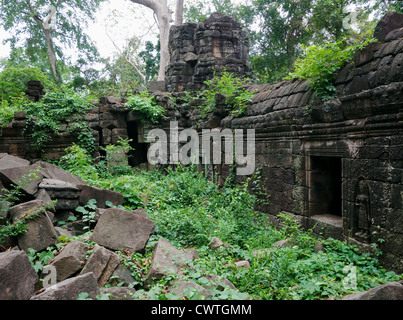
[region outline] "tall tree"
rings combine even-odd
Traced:
[[[351,6],[365,2],[361,0],[279,0],[254,0],[253,5],[255,12],[255,21],[258,21],[258,31],[255,39],[255,45],[252,52],[252,65],[260,80],[266,82],[272,82],[281,80],[293,66],[295,61],[301,53],[301,45],[319,44],[325,41],[338,41],[353,34],[353,30],[345,21],[351,13],[347,9]],[[363,14],[357,11],[353,14]]]
[[[73,46],[90,61],[94,61],[97,54],[97,50],[83,30],[89,20],[93,20],[95,10],[103,0],[90,0],[86,1],[76,0],[20,0],[18,1],[2,1],[0,8],[0,21],[2,21],[4,29],[11,31],[12,36],[4,41],[10,43],[12,49],[16,48],[22,39],[29,55],[33,57],[46,53],[49,62],[49,66],[56,83],[61,81],[60,75],[57,69],[57,59],[64,60],[62,44],[72,48]]]
[[[168,47],[169,33],[170,25],[173,21],[172,16],[172,12],[169,7],[167,0],[130,0],[133,2],[145,6],[153,11],[155,16],[158,23],[160,40],[160,63],[158,75],[158,80],[163,81],[165,78],[165,70],[168,65],[170,57]],[[183,0],[177,0],[176,12],[180,12],[183,11]],[[176,17],[177,21],[180,22],[182,18]]]

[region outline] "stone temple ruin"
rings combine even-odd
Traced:
[[[247,31],[241,27],[241,25],[230,17],[214,14],[203,23],[187,23],[180,26],[172,26],[170,32],[169,44],[170,62],[166,72],[166,88],[168,92],[179,91],[191,91],[204,89],[204,81],[212,78],[216,69],[224,68],[230,72],[241,75],[252,76],[251,70],[248,64],[249,50],[249,40],[247,36]]]
[[[375,36],[378,40],[355,54],[355,59],[340,71],[335,82],[338,97],[324,102],[314,96],[307,81],[297,79],[270,84],[249,86],[256,93],[244,116],[232,118],[220,105],[201,123],[191,102],[178,103],[184,92],[203,89],[203,82],[213,76],[215,68],[223,67],[241,76],[251,76],[248,60],[249,41],[245,30],[231,17],[215,14],[203,23],[171,27],[170,39],[171,62],[167,69],[165,84],[160,84],[155,94],[157,101],[166,109],[165,118],[157,125],[143,124],[136,113],[127,111],[122,100],[111,97],[103,97],[86,117],[100,146],[116,142],[119,136],[132,138],[136,152],[130,160],[130,165],[147,167],[147,131],[156,127],[169,131],[169,121],[178,121],[179,128],[212,129],[255,129],[256,141],[256,166],[260,171],[265,191],[270,198],[270,203],[259,207],[276,224],[278,212],[289,213],[299,220],[303,228],[313,228],[314,232],[356,244],[365,251],[370,251],[372,242],[384,253],[380,258],[386,267],[399,272],[403,271],[403,91],[403,16],[389,13],[377,26]],[[30,146],[29,138],[22,134],[26,121],[24,113],[18,113],[12,123],[0,129],[0,151],[23,157],[32,161],[39,160],[39,156]],[[45,156],[51,160],[59,158],[76,137],[62,134],[54,137],[45,150]],[[221,184],[230,173],[230,165],[199,165],[210,176],[218,174]],[[174,104],[171,96],[179,98]]]

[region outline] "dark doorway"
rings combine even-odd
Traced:
[[[138,129],[137,125],[135,121],[131,121],[127,123],[127,131],[129,139],[132,139],[131,146],[135,150],[131,150],[129,154],[129,165],[133,167],[139,166],[140,164],[144,163],[148,163],[147,156],[148,148],[148,144],[146,143],[140,143],[139,140],[139,136]]]
[[[342,216],[342,174],[341,157],[333,157],[311,156],[311,162],[310,181],[309,185],[310,189],[309,198],[309,210],[311,215],[326,214],[330,214],[338,216]]]

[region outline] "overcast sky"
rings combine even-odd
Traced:
[[[109,0],[102,4],[98,10],[96,16],[96,21],[90,23],[86,32],[95,43],[102,57],[110,57],[116,51],[112,43],[109,39],[105,31],[106,28],[108,33],[112,38],[120,48],[125,44],[125,40],[135,35],[142,38],[145,41],[150,40],[155,41],[157,36],[157,28],[154,22],[153,14],[151,10],[140,5],[135,4],[127,0]],[[10,50],[9,45],[3,45],[3,40],[7,37],[7,33],[0,27],[0,58],[8,57]]]

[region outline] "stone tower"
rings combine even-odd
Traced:
[[[167,91],[171,92],[176,91],[187,91],[200,90],[204,88],[203,82],[212,78],[215,70],[218,72],[223,68],[239,76],[251,77],[252,73],[248,63],[249,51],[250,44],[247,31],[241,27],[240,23],[236,22],[232,16],[227,16],[217,13],[213,13],[209,18],[202,23],[187,23],[177,26],[172,26],[170,31],[169,42],[170,62],[167,68],[165,81]]]

